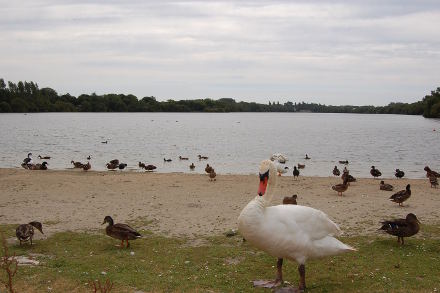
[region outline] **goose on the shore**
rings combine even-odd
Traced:
[[[402,203],[409,199],[411,195],[410,183],[409,185],[408,183],[405,190],[402,190],[394,194],[390,197],[390,200],[399,204],[399,206],[403,206],[403,204]]]
[[[106,228],[106,234],[111,237],[117,239],[121,240],[121,244],[120,247],[123,248],[124,246],[124,239],[127,243],[126,247],[128,248],[130,244],[129,244],[128,240],[135,240],[141,237],[141,234],[128,225],[119,223],[115,224],[113,220],[110,216],[106,216],[102,225],[106,223],[108,223],[107,227]]]
[[[404,177],[405,174],[404,171],[400,170],[401,169],[396,169],[395,172],[395,177],[397,177],[399,179],[403,177]]]
[[[251,244],[277,258],[277,278],[273,281],[254,281],[254,286],[273,288],[283,282],[282,267],[284,258],[295,261],[299,264],[298,268],[300,277],[299,289],[304,291],[306,287],[305,274],[305,264],[308,259],[318,258],[356,250],[333,237],[341,232],[339,228],[324,212],[310,207],[295,205],[281,205],[271,206],[274,188],[277,181],[277,171],[275,165],[269,160],[265,160],[260,164],[259,173],[260,181],[257,196],[248,203],[241,212],[238,219],[238,228],[242,236]]]
[[[393,186],[391,184],[387,184],[382,180],[380,183],[380,190],[391,191],[393,190]]]
[[[380,177],[382,174],[379,170],[374,167],[376,166],[371,166],[370,174],[375,178]]]
[[[336,167],[338,166],[334,166],[333,173],[334,176],[340,176],[340,170]]]
[[[23,224],[19,225],[16,229],[16,236],[20,243],[20,245],[24,242],[30,241],[31,246],[33,243],[32,241],[34,233],[34,227],[38,230],[43,234],[42,226],[41,222],[33,221],[27,224]]]
[[[382,226],[379,230],[382,230],[391,235],[398,236],[398,241],[402,246],[404,243],[404,237],[409,237],[417,234],[420,228],[419,224],[421,224],[417,218],[413,213],[409,213],[405,219],[397,219],[385,221],[381,222]]]

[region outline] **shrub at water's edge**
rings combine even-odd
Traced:
[[[345,105],[337,106],[299,102],[287,102],[283,104],[276,102],[270,102],[266,104],[251,102],[237,102],[231,98],[226,98],[215,100],[209,98],[201,99],[176,101],[171,99],[163,102],[157,101],[155,97],[145,97],[139,100],[135,95],[113,94],[98,95],[94,93],[90,95],[85,94],[75,97],[68,94],[60,95],[54,90],[50,88],[44,88],[40,89],[37,83],[20,81],[16,84],[10,81],[6,82],[0,77],[0,113],[13,112],[17,113],[28,112],[303,112],[326,113],[353,113],[422,115],[428,118],[440,118],[440,88],[428,95],[421,101],[413,103],[391,103],[386,106],[359,106]]]

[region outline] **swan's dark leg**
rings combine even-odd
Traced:
[[[126,245],[127,249],[130,245],[128,239],[126,241],[127,243],[127,247]]]
[[[274,288],[279,286],[283,283],[282,276],[282,268],[283,260],[282,258],[278,258],[277,263],[277,276],[275,280],[261,280],[253,281],[253,285],[256,287],[269,288]]]
[[[302,264],[300,266],[299,264],[298,270],[300,275],[300,279],[299,290],[305,290],[306,286],[305,281],[305,266],[306,265]]]
[[[275,282],[275,283],[279,283],[282,284],[283,282],[282,272],[283,258],[278,258],[277,263],[277,276]]]

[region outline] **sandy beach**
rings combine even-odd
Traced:
[[[168,174],[127,172],[85,172],[77,170],[55,171],[32,171],[17,169],[0,169],[0,224],[18,224],[37,220],[42,222],[46,234],[62,231],[98,231],[104,227],[100,225],[106,215],[112,216],[116,222],[127,222],[137,229],[147,229],[163,235],[193,237],[208,235],[219,235],[237,227],[237,217],[244,206],[255,196],[258,185],[258,177],[250,175],[226,175],[218,174],[216,181],[210,182],[206,175],[173,173]],[[377,233],[379,221],[386,218],[403,217],[410,212],[415,213],[423,224],[438,224],[440,213],[440,189],[431,188],[427,179],[383,179],[388,183],[393,184],[396,191],[404,189],[407,183],[411,183],[412,195],[402,208],[387,199],[395,192],[379,191],[379,179],[359,179],[348,188],[343,197],[338,196],[330,187],[334,184],[341,183],[341,179],[334,177],[300,177],[298,181],[289,176],[279,177],[273,204],[279,204],[284,196],[297,194],[299,204],[316,208],[325,212],[339,225],[346,235],[361,235]]]

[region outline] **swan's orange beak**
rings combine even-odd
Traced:
[[[260,180],[260,182],[258,190],[258,194],[259,196],[263,196],[265,194],[268,180],[268,177],[264,177],[264,178]]]

